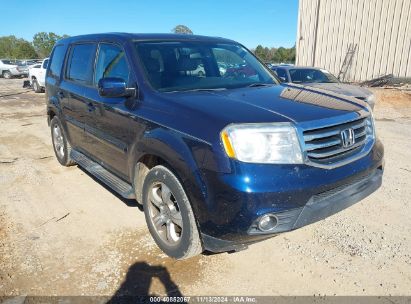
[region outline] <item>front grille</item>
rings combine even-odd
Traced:
[[[367,138],[367,118],[362,118],[357,120],[341,124],[310,130],[303,131],[303,135],[305,144],[305,151],[307,156],[310,161],[321,164],[327,164],[338,161],[344,158],[351,156],[360,150],[365,145]],[[341,132],[348,129],[353,129],[354,143],[347,147],[343,147]]]

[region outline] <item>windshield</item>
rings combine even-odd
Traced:
[[[3,64],[7,64],[10,65],[15,64],[9,60],[1,60]]]
[[[167,92],[174,91],[223,89],[243,87],[252,85],[253,86],[277,84],[275,77],[249,52],[241,46],[236,44],[224,44],[204,42],[182,42],[170,41],[168,42],[136,42],[136,49],[146,73],[148,79],[153,88],[159,91]]]
[[[338,79],[327,71],[323,70],[315,69],[290,69],[289,72],[291,79],[292,83],[338,83],[339,81]]]

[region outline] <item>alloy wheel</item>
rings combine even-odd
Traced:
[[[183,222],[181,212],[178,204],[173,194],[167,185],[161,182],[152,184],[148,193],[148,204],[150,219],[153,226],[156,232],[163,242],[164,242],[169,246],[175,246],[180,242],[183,230]]]
[[[56,153],[59,157],[60,158],[64,158],[64,141],[61,129],[59,125],[57,124],[56,123],[53,127],[53,138],[54,148]]]

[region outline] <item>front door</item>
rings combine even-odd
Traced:
[[[85,128],[86,134],[93,142],[92,157],[105,167],[110,170],[126,179],[128,174],[127,165],[127,160],[128,150],[133,141],[133,137],[130,126],[128,111],[125,105],[127,98],[123,97],[115,98],[111,98],[101,97],[98,93],[97,86],[98,82],[101,78],[114,77],[123,79],[126,83],[130,83],[130,71],[125,52],[121,46],[109,43],[101,43],[99,46],[98,55],[95,66],[94,87],[86,88],[85,93],[88,103],[92,104],[93,119],[86,123]]]

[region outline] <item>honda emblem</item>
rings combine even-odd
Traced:
[[[354,145],[355,143],[355,137],[354,130],[351,128],[347,128],[349,129],[342,130],[340,134],[341,135],[342,145],[344,148],[348,148]]]

